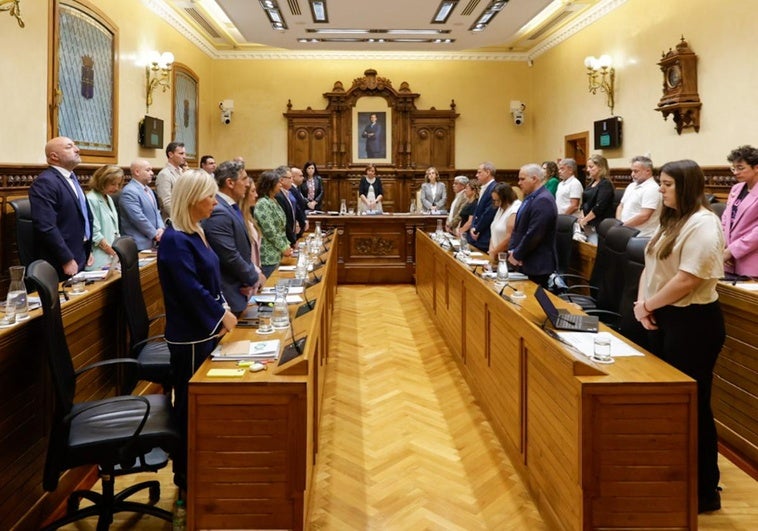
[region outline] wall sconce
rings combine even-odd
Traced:
[[[170,52],[165,52],[162,54],[156,51],[151,51],[148,56],[148,63],[145,68],[146,70],[146,113],[148,113],[150,105],[153,103],[153,91],[160,86],[164,92],[170,88],[169,79],[169,75],[174,59],[174,55]]]
[[[25,24],[21,17],[20,4],[20,0],[0,0],[0,12],[4,11],[8,11],[11,16],[16,18],[19,27],[24,28]]]
[[[605,92],[607,96],[607,103],[613,116],[614,104],[614,94],[615,70],[611,67],[612,61],[610,55],[603,55],[598,58],[591,56],[586,57],[584,63],[587,69],[588,80],[589,84],[589,92],[595,95],[598,89],[602,92]]]

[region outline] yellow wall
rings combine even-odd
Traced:
[[[747,143],[758,144],[755,125],[758,120],[757,81],[755,50],[758,45],[758,33],[754,29],[755,2],[748,0],[733,0],[715,3],[709,0],[666,1],[654,0],[630,0],[609,15],[536,59],[534,63],[535,137],[540,142],[536,152],[554,157],[562,153],[564,135],[582,131],[592,131],[592,122],[610,116],[604,96],[589,94],[583,59],[587,55],[611,54],[616,65],[617,92],[615,113],[623,118],[623,148],[603,152],[612,167],[625,167],[632,156],[649,152],[657,166],[672,159],[692,158],[702,165],[725,165],[727,153],[736,146]],[[662,53],[677,45],[682,33],[698,57],[698,88],[702,105],[700,133],[687,129],[677,136],[671,116],[664,122],[661,113],[653,110],[661,97],[663,77],[657,63]]]
[[[335,81],[341,81],[346,89],[369,68],[375,69],[380,77],[388,78],[397,90],[403,81],[407,81],[412,91],[421,94],[416,103],[418,109],[448,109],[453,98],[460,116],[456,123],[456,166],[472,168],[485,160],[492,160],[499,167],[513,167],[521,162],[523,154],[531,151],[531,128],[528,122],[520,127],[513,127],[508,105],[511,99],[527,101],[530,88],[528,68],[525,63],[505,62],[415,61],[325,61],[311,62],[286,60],[252,61],[229,61],[216,61],[213,75],[217,79],[215,101],[234,99],[233,122],[228,126],[221,123],[219,111],[215,111],[211,123],[210,151],[220,160],[242,154],[251,167],[272,167],[286,163],[286,121],[282,114],[286,112],[288,99],[292,101],[293,109],[325,109],[327,102],[322,95],[332,90]]]
[[[704,165],[724,165],[726,152],[740,143],[758,143],[754,133],[758,115],[754,89],[757,76],[753,51],[758,44],[758,37],[753,27],[754,1],[732,0],[715,4],[709,0],[629,0],[609,15],[537,58],[531,68],[524,63],[488,61],[212,60],[136,0],[92,0],[92,4],[107,14],[120,29],[119,71],[119,164],[128,164],[136,155],[148,158],[159,167],[166,159],[160,150],[140,150],[136,138],[137,123],[145,111],[144,67],[138,63],[147,49],[168,50],[200,76],[200,151],[222,159],[243,154],[251,167],[271,167],[286,162],[286,102],[291,98],[294,109],[326,107],[322,96],[339,79],[347,88],[370,67],[398,87],[403,80],[422,96],[417,101],[418,108],[448,108],[453,98],[457,105],[456,166],[471,169],[484,160],[491,160],[500,168],[515,168],[527,161],[560,158],[565,135],[591,129],[592,122],[610,115],[603,96],[587,93],[583,57],[611,53],[617,65],[616,113],[624,118],[624,147],[604,153],[614,167],[626,166],[631,155],[650,153],[656,163],[689,156]],[[0,163],[44,163],[42,148],[47,138],[48,2],[24,0],[22,6],[26,28],[21,30],[7,13],[0,13],[0,45],[4,75],[0,77],[0,96],[3,102]],[[701,131],[676,134],[670,117],[666,123],[654,109],[660,96],[662,76],[656,63],[662,52],[674,46],[683,33],[699,57],[699,91],[703,106]],[[150,114],[162,118],[170,131],[171,109],[170,94],[157,92]],[[510,100],[521,100],[527,105],[525,125],[514,127],[508,108]],[[221,124],[218,103],[223,99],[233,99],[236,105],[231,126]]]

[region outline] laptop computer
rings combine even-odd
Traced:
[[[535,297],[555,329],[588,332],[598,332],[599,320],[598,316],[592,316],[571,314],[566,309],[559,309],[553,304],[548,295],[542,287],[538,286],[535,292]]]

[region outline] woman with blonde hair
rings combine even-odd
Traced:
[[[217,345],[220,338],[236,326],[237,319],[229,309],[222,294],[219,259],[206,240],[200,221],[210,216],[216,203],[217,186],[214,178],[200,168],[184,172],[176,181],[172,191],[172,224],[164,231],[158,251],[157,266],[164,299],[166,318],[165,336],[171,355],[172,381],[174,389],[174,407],[178,426],[183,442],[172,457],[174,465],[174,482],[181,489],[186,490],[187,426],[187,393],[189,380]]]
[[[85,195],[93,215],[92,232],[92,250],[93,262],[86,266],[86,270],[98,270],[110,264],[116,255],[110,244],[119,236],[119,219],[117,210],[111,196],[118,191],[124,176],[123,170],[117,166],[111,165],[105,165],[95,171],[89,182],[90,191]]]
[[[595,153],[588,158],[586,167],[590,180],[583,193],[581,209],[582,213],[578,220],[579,226],[584,230],[588,242],[597,245],[597,237],[596,228],[602,220],[615,215],[613,211],[614,187],[608,178],[609,170],[607,159]]]
[[[440,214],[447,213],[446,206],[446,199],[447,189],[444,183],[439,181],[439,174],[435,167],[429,167],[426,171],[425,177],[426,181],[421,187],[420,199],[422,204],[422,208],[425,213]]]

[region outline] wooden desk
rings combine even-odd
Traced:
[[[337,254],[338,283],[410,283],[414,281],[416,259],[415,240],[415,233],[417,229],[429,232],[435,231],[438,219],[446,220],[446,215],[424,215],[387,214],[378,216],[347,216],[309,215],[308,219],[313,229],[315,221],[320,221],[324,230],[336,229],[340,236]]]
[[[81,486],[88,488],[97,478],[94,468],[82,467],[63,473],[57,490],[51,493],[43,491],[42,478],[54,402],[54,397],[45,350],[42,310],[31,311],[30,319],[0,332],[0,463],[0,529],[37,529],[63,505],[70,492]],[[62,316],[69,349],[76,369],[104,359],[126,356],[126,332],[121,305],[119,274],[110,280],[87,285],[87,294],[73,297],[62,304]],[[79,379],[75,401],[95,399],[114,395],[121,384],[117,375],[107,369],[96,369]],[[155,261],[141,269],[141,279],[146,302],[153,315],[164,307]],[[142,381],[135,392],[144,393],[150,385]]]
[[[188,529],[303,529],[309,507],[313,466],[317,450],[319,420],[334,298],[336,291],[336,264],[335,253],[338,236],[334,236],[320,283],[307,290],[308,299],[315,300],[314,309],[293,321],[296,337],[307,335],[304,354],[282,366],[271,365],[267,370],[234,378],[214,378],[206,376],[211,367],[235,367],[235,362],[206,361],[191,380],[189,388],[188,465]],[[236,328],[227,340],[280,338],[283,346],[292,342],[289,330],[266,336],[258,336],[253,329]],[[274,273],[269,284],[274,284],[278,278],[295,275],[291,273]],[[295,304],[290,309],[294,315]]]
[[[725,321],[727,337],[715,367],[712,396],[712,404],[720,441],[720,449],[758,481],[758,292],[748,290],[726,283],[719,283],[717,289]]]
[[[539,328],[545,317],[534,298],[534,285],[529,282],[514,283],[528,295],[520,307],[505,301],[485,282],[419,230],[417,234],[417,290],[473,392],[491,422],[513,464],[523,478],[548,526],[557,529],[636,528],[664,527],[684,529],[697,529],[696,382],[653,356],[617,359],[613,365],[596,365],[583,356],[573,354]]]

